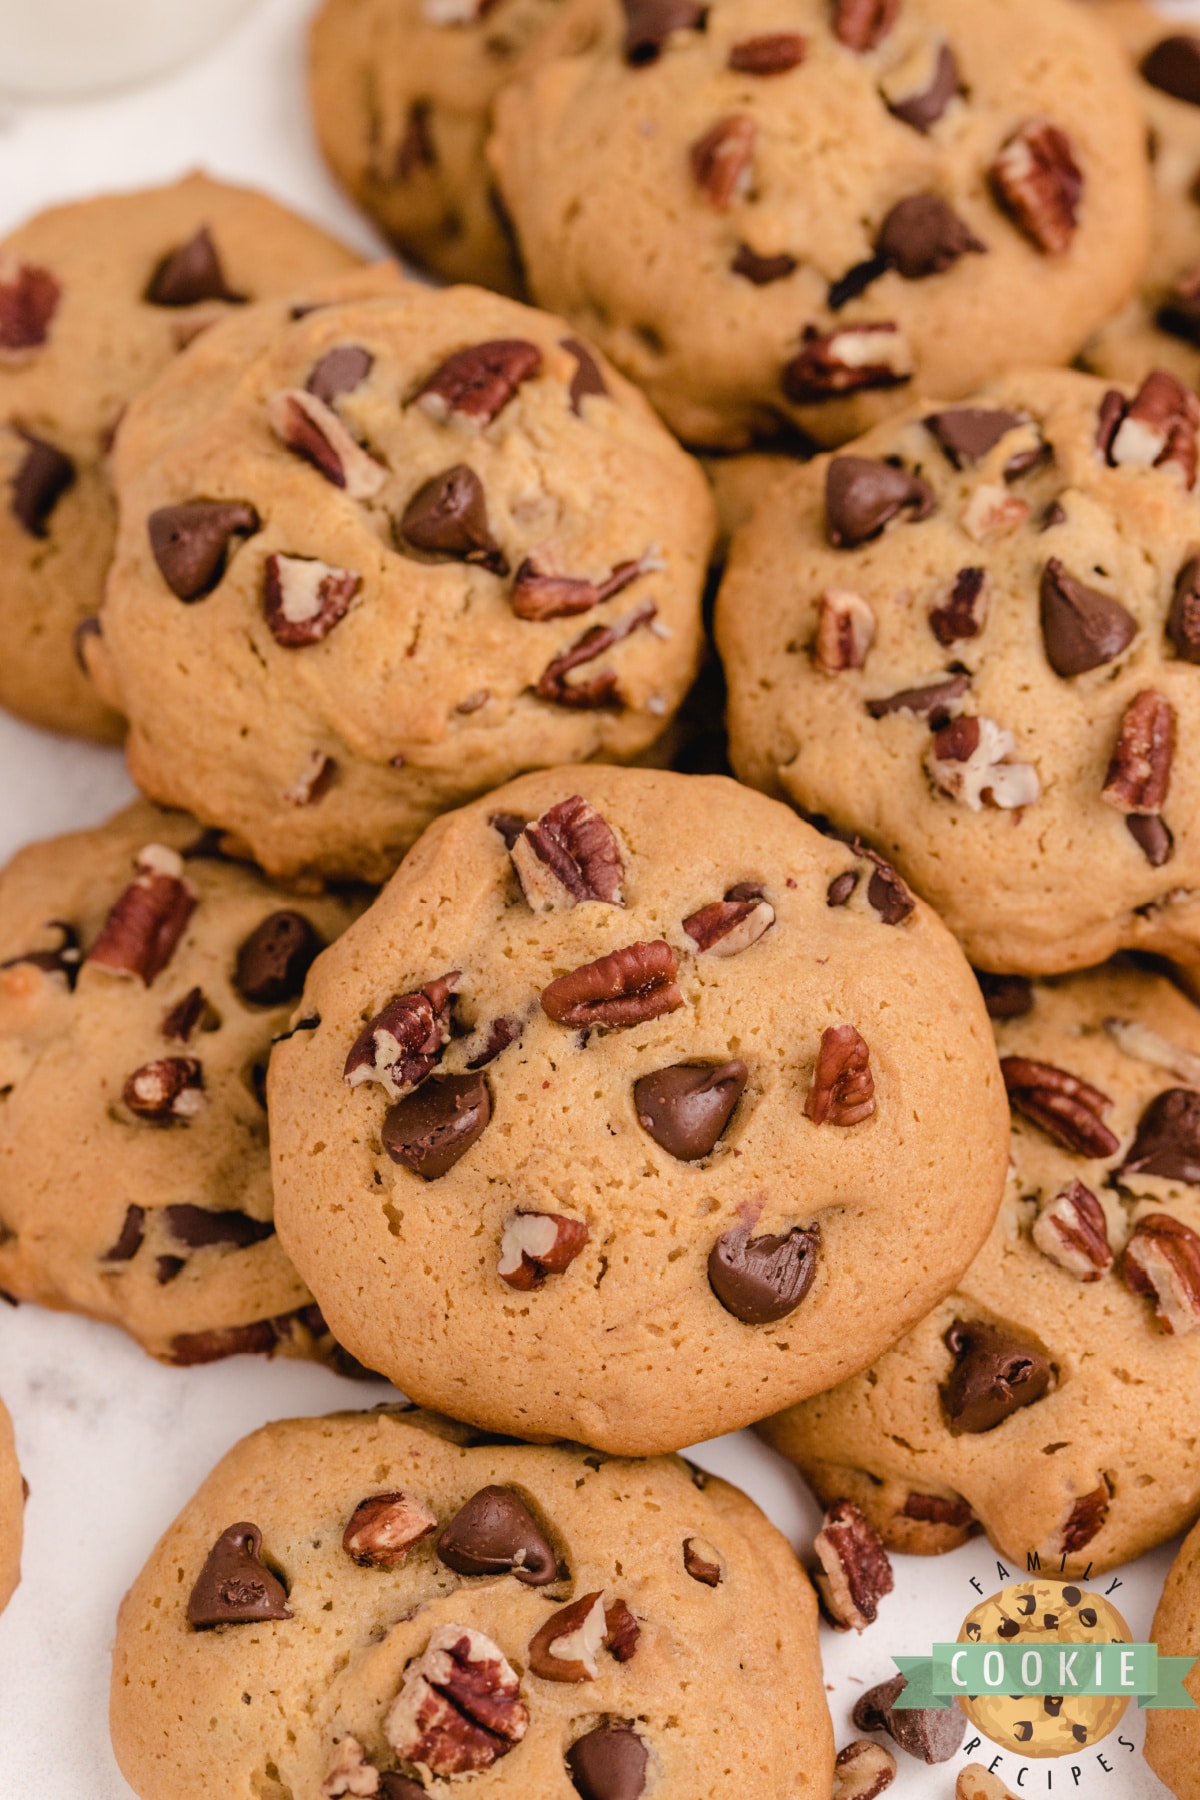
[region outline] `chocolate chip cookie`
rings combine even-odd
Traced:
[[[1047,983],[989,982],[987,989],[1012,1110],[1012,1168],[1007,1195],[992,1234],[955,1291],[869,1371],[763,1425],[764,1436],[802,1469],[820,1496],[854,1498],[890,1548],[921,1554],[951,1549],[980,1527],[1017,1567],[1034,1551],[1054,1574],[1102,1571],[1132,1559],[1186,1526],[1200,1507],[1200,1450],[1191,1427],[1200,1362],[1200,1011],[1161,975],[1116,965]]]
[[[185,1365],[244,1351],[328,1352],[328,1330],[275,1237],[263,1088],[272,1039],[285,1028],[312,960],[361,908],[352,896],[290,895],[226,856],[194,820],[137,802],[101,827],[25,848],[0,876],[0,1287],[20,1299],[81,1312],[121,1325],[153,1355]]]
[[[0,1612],[6,1606],[19,1581],[23,1529],[24,1491],[13,1438],[11,1418],[0,1400]]]
[[[99,197],[42,212],[0,242],[0,623],[5,648],[0,664],[0,705],[39,726],[115,741],[124,729],[118,716],[100,701],[83,671],[79,643],[99,609],[117,523],[109,473],[113,440],[127,404],[203,330],[235,307],[350,268],[359,259],[328,235],[264,195],[194,174],[168,187]]]
[[[216,1792],[418,1800],[425,1793],[459,1791],[531,1800],[685,1800],[726,1791],[748,1800],[828,1800],[834,1751],[818,1653],[815,1596],[787,1541],[740,1491],[671,1457],[645,1462],[488,1440],[443,1419],[398,1407],[270,1424],[231,1450],[159,1542],[122,1606],[114,1655],[111,1719],[117,1761],[141,1800],[196,1800]]]
[[[1145,1761],[1178,1800],[1200,1800],[1200,1711],[1176,1709],[1150,1709],[1146,1715]],[[1200,1526],[1187,1537],[1171,1569],[1149,1633],[1161,1656],[1195,1656],[1200,1639]],[[1195,1701],[1200,1695],[1200,1683],[1195,1668],[1185,1684]]]
[[[624,1454],[648,1454],[730,1430],[862,1366],[946,1292],[989,1230],[1004,1180],[1008,1116],[980,995],[950,935],[878,857],[822,838],[784,809],[721,778],[584,767],[530,775],[432,826],[367,915],[310,973],[302,1011],[321,1022],[276,1048],[270,1078],[278,1228],[341,1342],[412,1396],[493,1429],[530,1437],[565,1436]]]
[[[1120,390],[1079,373],[1011,376],[965,406],[927,404],[776,484],[734,543],[716,610],[716,634],[728,677],[731,759],[742,778],[871,841],[941,913],[979,968],[1038,974],[1094,965],[1124,946],[1200,960],[1200,679],[1200,500],[1195,489],[1200,402],[1165,371]]]
[[[1014,366],[1063,363],[1134,290],[1147,255],[1151,189],[1139,99],[1120,47],[1084,7],[1059,0],[794,0],[785,9],[760,0],[596,0],[588,48],[548,57],[498,95],[489,152],[533,295],[595,339],[687,442],[735,448],[795,424],[824,445],[844,442],[925,391],[959,397]]]
[[[103,612],[103,636],[87,646],[99,680],[130,720],[129,767],[145,791],[237,833],[272,874],[305,870],[382,879],[433,816],[531,766],[634,758],[665,732],[692,679],[702,646],[700,603],[713,531],[712,499],[699,467],[677,447],[644,400],[557,320],[475,288],[435,293],[382,266],[323,289],[325,303],[298,316],[287,301],[246,309],[201,339],[126,416],[116,456],[123,521]]]

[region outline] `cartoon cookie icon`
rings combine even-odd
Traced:
[[[1016,1641],[1044,1654],[1063,1646],[1132,1641],[1130,1630],[1120,1613],[1102,1596],[1048,1579],[1011,1585],[972,1609],[959,1633],[959,1642],[1010,1643]],[[1069,1754],[1098,1743],[1118,1726],[1129,1702],[1126,1697],[1066,1695],[982,1695],[960,1698],[958,1703],[970,1722],[993,1742],[1029,1758],[1049,1758]],[[1045,1657],[1047,1669],[1057,1667],[1057,1658]]]

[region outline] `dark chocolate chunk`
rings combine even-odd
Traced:
[[[609,1719],[576,1740],[566,1751],[566,1760],[572,1783],[582,1800],[638,1800],[644,1795],[649,1757],[647,1748],[632,1721]]]
[[[640,1125],[653,1140],[679,1161],[695,1161],[709,1155],[725,1130],[746,1085],[749,1073],[744,1062],[734,1059],[722,1065],[675,1064],[640,1078],[634,1083],[634,1101]]]
[[[461,1575],[495,1575],[512,1573],[522,1584],[541,1587],[557,1579],[557,1561],[549,1542],[519,1494],[509,1487],[490,1485],[473,1494],[442,1532],[437,1545],[438,1558],[448,1567]]]
[[[1200,1186],[1200,1093],[1187,1088],[1172,1088],[1160,1093],[1146,1108],[1139,1123],[1135,1139],[1121,1171],[1121,1175],[1144,1174]]]
[[[447,1173],[483,1133],[491,1118],[491,1095],[482,1074],[470,1073],[461,1075],[433,1076],[414,1092],[392,1106],[386,1114],[381,1131],[382,1143],[391,1160],[431,1181]]]
[[[945,410],[926,418],[924,422],[955,469],[968,467],[982,459],[1006,434],[1027,422],[1021,415],[1007,410],[970,407],[959,407]]]
[[[168,253],[157,265],[144,293],[145,300],[154,305],[166,307],[183,307],[210,300],[237,304],[244,303],[247,296],[232,291],[227,284],[216,248],[207,227],[202,227],[191,240]]]
[[[28,447],[13,479],[10,506],[11,513],[29,535],[42,539],[48,535],[49,520],[60,498],[75,482],[75,468],[71,459],[51,444],[27,432],[19,432]]]
[[[860,1731],[884,1731],[908,1754],[930,1765],[946,1762],[956,1754],[966,1732],[966,1717],[957,1707],[896,1709],[895,1703],[907,1685],[907,1678],[901,1674],[871,1689],[859,1699],[853,1710],[853,1725]]]
[[[929,718],[935,730],[950,717],[949,709],[970,690],[971,680],[967,674],[956,674],[920,687],[902,690],[887,697],[866,702],[867,711],[872,718],[879,719],[898,713],[908,713],[915,716]]]
[[[232,1623],[281,1621],[293,1618],[283,1583],[262,1561],[262,1532],[253,1523],[243,1522],[227,1527],[209,1553],[187,1603],[188,1624],[197,1629]]]
[[[508,574],[508,561],[491,532],[483,486],[475,472],[465,464],[457,464],[423,483],[408,503],[399,526],[399,535],[407,544],[428,555],[480,565],[501,576]]]
[[[753,1325],[771,1323],[786,1317],[800,1305],[815,1278],[820,1239],[820,1227],[799,1228],[777,1235],[751,1236],[748,1225],[740,1225],[724,1233],[714,1245],[708,1259],[708,1279],[715,1295],[723,1307],[742,1322]]]
[[[1200,36],[1182,33],[1165,36],[1145,54],[1140,65],[1141,75],[1147,83],[1176,99],[1200,107]]]
[[[189,1248],[195,1249],[218,1245],[245,1248],[274,1235],[274,1225],[269,1221],[257,1220],[240,1211],[228,1210],[216,1211],[190,1204],[174,1204],[163,1209],[163,1215],[172,1237]]]
[[[121,1230],[116,1241],[110,1249],[104,1253],[100,1260],[107,1263],[131,1261],[142,1244],[144,1235],[145,1209],[137,1205],[129,1205]]]
[[[893,115],[923,134],[928,133],[941,118],[954,98],[964,90],[955,54],[947,43],[943,43],[938,47],[931,80],[924,90],[897,98],[885,94],[885,102]]]
[[[885,219],[876,241],[876,252],[905,279],[918,280],[946,271],[964,255],[986,253],[987,247],[939,195],[926,193],[906,198],[892,208]]]
[[[746,279],[756,286],[768,285],[791,275],[798,267],[797,258],[785,252],[761,255],[743,242],[739,247],[730,265],[732,272]]]
[[[976,970],[976,976],[983,994],[988,1014],[992,1019],[1003,1021],[1025,1016],[1032,1010],[1034,1003],[1033,987],[1029,978],[1019,975],[999,975]]]
[[[257,1005],[276,1006],[301,995],[308,971],[325,944],[309,920],[295,910],[283,909],[268,915],[243,942],[237,953],[233,983],[244,1000]]]
[[[354,391],[365,381],[373,366],[374,359],[371,353],[359,345],[348,344],[335,346],[324,354],[313,367],[306,383],[307,390],[328,405],[332,405],[340,395]]]
[[[1069,573],[1059,559],[1051,558],[1044,567],[1040,587],[1041,627],[1048,660],[1057,674],[1067,679],[1114,661],[1129,645],[1137,633],[1137,621],[1119,601],[1083,583]]]
[[[607,397],[608,389],[596,358],[592,351],[577,338],[560,340],[561,346],[575,359],[576,369],[570,383],[569,393],[572,410],[577,414],[581,413],[582,403],[589,395]]]
[[[261,522],[254,506],[244,502],[198,500],[160,508],[150,514],[147,524],[151,550],[158,568],[171,591],[184,602],[195,601],[213,590],[223,577],[230,545],[234,537],[253,535],[261,529]]]
[[[826,506],[829,541],[837,548],[854,548],[879,534],[890,521],[906,510],[914,521],[926,518],[935,508],[934,492],[925,482],[888,462],[851,455],[839,455],[831,459],[826,472]]]
[[[1030,1341],[1005,1328],[980,1321],[956,1320],[945,1335],[945,1342],[955,1358],[955,1366],[939,1390],[952,1435],[987,1433],[999,1426],[1015,1412],[1042,1399],[1051,1384],[1052,1368],[1044,1353]]]

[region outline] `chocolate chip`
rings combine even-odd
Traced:
[[[891,209],[884,221],[876,242],[876,252],[906,280],[922,279],[946,271],[965,254],[986,253],[987,247],[955,213],[946,201],[936,194],[926,193],[904,199]]]
[[[675,953],[664,940],[627,945],[554,979],[541,993],[541,1005],[546,1015],[560,1024],[585,1028],[601,1026],[611,1030],[636,1025],[683,1007],[684,1001],[676,979],[678,971]]]
[[[414,1092],[388,1109],[381,1130],[382,1143],[391,1160],[429,1180],[440,1178],[450,1170],[483,1133],[491,1117],[491,1098],[485,1079],[480,1074],[433,1076]]]
[[[1174,852],[1174,840],[1173,835],[1163,819],[1158,814],[1129,814],[1125,820],[1127,830],[1144,855],[1151,867],[1160,868],[1172,859]]]
[[[418,98],[410,102],[403,132],[396,150],[394,166],[396,179],[402,183],[407,182],[422,168],[436,168],[438,160],[431,129],[432,104],[428,99]]]
[[[969,1504],[960,1497],[954,1498],[909,1492],[901,1511],[903,1516],[920,1521],[947,1526],[954,1529],[965,1529],[974,1523],[975,1516]]]
[[[735,1059],[721,1065],[676,1064],[639,1078],[634,1085],[634,1102],[640,1125],[656,1143],[679,1161],[695,1161],[709,1155],[725,1130],[746,1085],[749,1073],[744,1062]]]
[[[507,850],[511,852],[516,841],[525,829],[528,822],[523,815],[499,812],[489,815],[488,824],[497,831],[504,841]]]
[[[841,43],[861,54],[875,49],[891,31],[899,14],[901,0],[832,0],[834,34]]]
[[[1024,1057],[1006,1056],[1000,1062],[1011,1108],[1032,1121],[1063,1147],[1085,1157],[1104,1158],[1115,1154],[1120,1142],[1103,1122],[1113,1103],[1109,1096],[1065,1070]]]
[[[236,1355],[247,1354],[267,1355],[274,1351],[281,1339],[274,1320],[265,1319],[238,1326],[177,1335],[171,1339],[169,1361],[176,1366],[187,1367],[204,1365]]]
[[[188,1622],[195,1630],[232,1623],[283,1621],[293,1617],[284,1585],[262,1560],[262,1533],[255,1524],[244,1522],[227,1527],[211,1549],[186,1604]]]
[[[209,1019],[215,1019],[215,1015],[202,990],[196,985],[164,1015],[160,1028],[161,1035],[168,1040],[186,1044],[203,1021],[207,1023]]]
[[[609,1719],[577,1739],[566,1751],[566,1760],[572,1783],[582,1800],[639,1800],[645,1791],[649,1753],[632,1720]]]
[[[341,395],[354,391],[366,380],[372,369],[374,361],[373,355],[362,346],[348,344],[335,346],[324,354],[313,367],[306,383],[306,390],[331,407]]]
[[[1193,345],[1200,345],[1200,270],[1194,268],[1179,277],[1156,313],[1155,323],[1159,330]]]
[[[742,1322],[753,1325],[772,1323],[789,1316],[801,1303],[814,1281],[820,1241],[820,1227],[796,1228],[782,1234],[751,1237],[749,1226],[742,1224],[726,1232],[716,1241],[708,1258],[708,1278],[714,1294],[724,1308]]]
[[[131,1261],[137,1253],[144,1239],[145,1209],[137,1205],[129,1205],[118,1237],[112,1247],[101,1256],[100,1260],[107,1263]]]
[[[5,258],[0,264],[0,360],[17,359],[45,344],[61,295],[61,285],[51,271],[39,266],[23,263],[13,264]]]
[[[970,690],[971,678],[965,674],[956,674],[939,681],[900,691],[888,697],[868,701],[865,708],[873,719],[880,719],[893,714],[906,713],[912,716],[929,718],[934,729],[946,722],[951,715],[950,709]]]
[[[276,1006],[300,996],[307,972],[324,946],[323,941],[309,920],[298,912],[285,909],[270,914],[251,932],[238,949],[234,974],[234,986],[243,999],[255,1005]]]
[[[465,464],[457,464],[423,483],[408,503],[399,526],[400,537],[412,547],[431,556],[481,565],[499,576],[508,574],[508,562],[490,530],[484,488],[478,476]]]
[[[760,255],[743,242],[739,247],[730,265],[731,271],[759,287],[789,277],[798,267],[797,258],[785,252],[774,254]]]
[[[241,1250],[274,1235],[274,1226],[271,1222],[255,1219],[240,1211],[226,1210],[217,1211],[190,1204],[176,1204],[163,1208],[163,1216],[171,1236],[192,1250],[225,1244]]]
[[[395,1772],[380,1773],[378,1791],[381,1800],[428,1800],[427,1790],[419,1783]]]
[[[842,277],[830,284],[827,296],[827,305],[832,312],[839,312],[851,301],[861,296],[876,281],[882,278],[894,266],[885,254],[877,253],[850,268]]]
[[[860,881],[860,873],[855,870],[847,870],[835,877],[830,883],[827,890],[827,907],[838,908],[848,904]]]
[[[999,975],[981,971],[975,971],[989,1017],[1000,1022],[1026,1016],[1032,1011],[1034,1004],[1034,992],[1030,979],[1020,975]]]
[[[966,1717],[957,1707],[896,1709],[895,1703],[907,1685],[907,1677],[899,1675],[871,1689],[856,1702],[852,1716],[854,1727],[861,1731],[884,1731],[908,1754],[930,1765],[946,1762],[956,1754],[966,1732]]]
[[[582,577],[574,577],[542,568],[536,556],[525,557],[518,567],[510,594],[510,603],[517,617],[536,622],[585,613],[622,591],[648,569],[661,566],[652,555],[626,560],[615,565],[607,576],[597,581]]]
[[[162,576],[176,597],[186,602],[195,601],[213,590],[222,579],[231,542],[235,537],[254,535],[262,528],[256,508],[245,502],[197,500],[154,510],[147,520],[151,551]]]
[[[233,292],[227,284],[216,248],[207,227],[202,227],[188,242],[168,253],[157,265],[144,292],[144,299],[151,304],[164,307],[185,307],[204,301],[221,301],[238,304],[245,302],[247,296]]]
[[[891,520],[907,509],[913,522],[926,518],[934,510],[935,496],[927,483],[890,463],[858,456],[846,455],[832,457],[826,472],[826,505],[828,537],[836,548],[854,548],[878,535]]]
[[[1140,65],[1140,73],[1146,82],[1162,92],[1193,106],[1200,106],[1200,37],[1190,34],[1174,34],[1163,38],[1146,53]]]
[[[28,448],[13,478],[10,506],[13,515],[28,534],[39,539],[47,538],[49,520],[60,498],[75,482],[75,468],[71,459],[52,445],[28,432],[19,432]]]
[[[1176,580],[1172,603],[1166,627],[1167,636],[1179,659],[1192,664],[1200,664],[1200,557],[1191,557],[1182,567]]]
[[[1017,1410],[1041,1400],[1050,1386],[1052,1371],[1048,1360],[1040,1348],[1006,1328],[979,1321],[956,1320],[945,1334],[945,1342],[955,1359],[955,1366],[939,1390],[952,1435],[979,1435],[995,1429]]]
[[[684,30],[702,31],[705,27],[708,9],[694,0],[621,0],[626,22],[622,50],[629,66],[640,67],[657,61],[673,32]]]
[[[578,339],[569,338],[560,341],[561,346],[575,360],[576,368],[569,385],[569,395],[572,411],[580,415],[583,400],[590,396],[607,397],[609,391],[594,353]]]
[[[927,86],[916,92],[899,94],[885,93],[885,101],[893,116],[925,135],[942,117],[953,99],[964,90],[956,58],[950,46],[943,42],[937,48],[930,80]]]
[[[50,975],[63,978],[68,989],[74,989],[82,961],[82,954],[77,933],[73,927],[61,920],[47,921],[46,929],[59,933],[59,942],[51,949],[30,951],[0,962],[0,970],[23,965],[32,966]]]
[[[961,407],[946,410],[927,417],[924,422],[953,466],[958,469],[970,466],[984,458],[1003,436],[1029,422],[1018,414],[1007,410]]]
[[[549,1542],[519,1494],[509,1487],[488,1485],[472,1496],[444,1529],[437,1544],[437,1556],[447,1567],[462,1575],[500,1575],[510,1573],[525,1585],[539,1587],[557,1580],[557,1561]]]
[[[537,346],[524,340],[506,339],[483,342],[458,351],[444,360],[414,396],[416,404],[438,423],[454,420],[478,428],[488,426],[515,397],[521,385],[541,373],[542,353]]]
[[[1041,625],[1047,658],[1056,673],[1067,679],[1112,662],[1126,649],[1138,632],[1137,622],[1125,607],[1110,596],[1088,586],[1070,574],[1058,558],[1050,558],[1043,571],[1040,586]]]
[[[775,32],[761,34],[738,40],[732,45],[727,58],[727,67],[735,72],[766,76],[789,71],[804,62],[807,46],[804,36],[793,32]]]
[[[1145,1110],[1139,1123],[1135,1139],[1121,1171],[1121,1175],[1143,1174],[1200,1186],[1200,1092],[1183,1088],[1173,1088],[1160,1093]]]

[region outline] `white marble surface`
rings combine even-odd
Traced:
[[[130,1791],[114,1765],[106,1728],[108,1661],[117,1604],[152,1543],[218,1456],[243,1433],[272,1418],[372,1403],[390,1390],[294,1364],[242,1359],[188,1372],[160,1368],[114,1331],[80,1319],[0,1306],[0,1386],[14,1414],[21,1456],[31,1486],[23,1583],[0,1623],[0,1800],[129,1800]],[[264,186],[369,251],[379,245],[328,180],[312,142],[302,91],[304,0],[267,0],[202,62],[156,85],[81,104],[23,108],[0,102],[0,234],[38,206],[91,191],[170,178],[195,165]],[[936,1638],[953,1638],[974,1600],[1002,1586],[993,1551],[976,1543],[940,1561],[896,1558],[896,1591],[862,1640],[824,1636],[830,1701],[840,1743],[849,1737],[848,1711],[863,1688],[892,1674],[891,1653],[922,1654]],[[35,733],[0,716],[0,858],[30,838],[100,819],[130,791],[119,756]],[[1000,1758],[997,1771],[1023,1794],[1083,1794],[1090,1800],[1137,1800],[1165,1793],[1136,1753],[1120,1749],[1114,1739],[1075,1762],[1021,1765],[1012,1755]],[[811,1543],[816,1510],[794,1473],[747,1432],[696,1449],[695,1459],[744,1486],[804,1552]],[[1115,1598],[1138,1638],[1145,1636],[1170,1553],[1168,1548],[1121,1572]],[[908,1760],[891,1792],[900,1800],[950,1800],[959,1760],[932,1771]],[[1141,1743],[1137,1714],[1121,1731]]]

